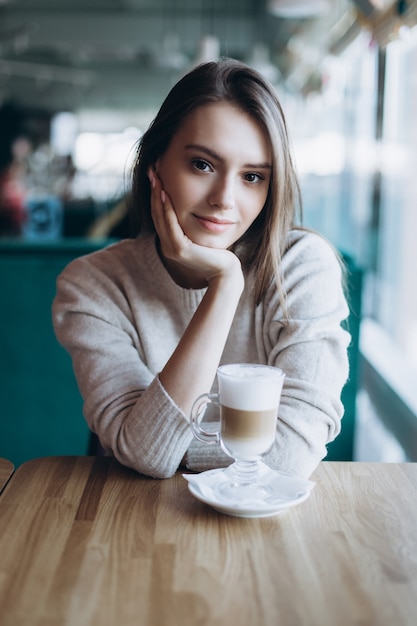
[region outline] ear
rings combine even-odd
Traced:
[[[157,179],[162,182],[161,180],[160,173],[160,159],[158,159],[153,166],[152,166],[155,177]]]

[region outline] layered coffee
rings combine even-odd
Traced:
[[[240,463],[248,461],[250,465],[257,462],[258,458],[269,450],[274,443],[278,417],[278,408],[285,375],[283,371],[276,367],[259,364],[241,363],[220,366],[217,371],[217,376],[219,389],[219,393],[203,394],[196,399],[191,410],[190,421],[194,436],[200,441],[207,444],[220,444],[226,453]],[[209,432],[201,427],[201,419],[209,403],[220,406],[220,431]]]
[[[273,445],[276,430],[278,409],[284,376],[282,372],[276,368],[254,364],[230,364],[219,368],[218,372],[221,414],[221,425],[220,440],[224,448],[231,456],[242,458],[251,458],[263,454]]]
[[[264,453],[272,446],[275,436],[277,417],[277,408],[258,410],[249,410],[232,408],[221,404],[221,439],[223,444],[232,455],[245,457],[258,456]]]

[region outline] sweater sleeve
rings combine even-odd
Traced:
[[[276,440],[274,447],[265,457],[265,462],[277,469],[308,478],[327,453],[326,445],[340,433],[342,413],[341,393],[348,376],[349,367],[347,350],[351,336],[342,328],[341,323],[348,315],[348,307],[344,295],[341,265],[331,246],[318,235],[311,233],[303,234],[290,248],[284,257],[283,272],[289,319],[289,323],[283,323],[281,310],[276,292],[272,294],[264,311],[261,341],[265,349],[268,363],[279,366],[286,374],[279,410]]]
[[[78,259],[67,267],[58,279],[57,290],[53,305],[53,321],[56,335],[59,341],[71,355],[76,378],[84,403],[84,414],[91,430],[98,434],[103,447],[110,452],[123,464],[155,478],[167,478],[175,473],[192,439],[192,434],[186,417],[167,394],[160,383],[156,372],[151,372],[141,357],[140,341],[129,312],[129,304],[122,290],[114,281],[84,259]]]

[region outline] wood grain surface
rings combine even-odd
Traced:
[[[417,618],[417,464],[343,463],[322,462],[312,478],[317,484],[308,500],[280,515],[264,519],[241,519],[220,514],[192,497],[181,474],[167,480],[151,480],[121,466],[114,459],[87,457],[53,457],[30,461],[17,469],[0,498],[0,625],[5,626],[227,626],[415,626]]]
[[[0,493],[1,493],[7,482],[10,478],[14,470],[14,466],[12,462],[4,458],[0,458]]]

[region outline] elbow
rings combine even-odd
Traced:
[[[180,462],[177,460],[177,456],[173,454],[162,454],[162,450],[150,449],[143,446],[138,446],[128,445],[119,439],[113,448],[112,452],[114,456],[121,464],[126,466],[145,476],[156,479],[167,479],[173,477],[177,470]]]

